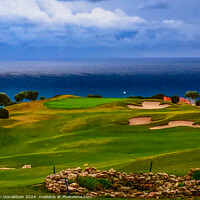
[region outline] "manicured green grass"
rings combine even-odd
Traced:
[[[122,100],[123,99],[115,98],[70,98],[66,99],[63,99],[52,101],[45,103],[46,106],[50,108],[57,108],[72,109],[83,108],[87,108],[94,107],[100,105],[114,102]]]
[[[141,104],[142,100],[135,99],[79,98],[73,98],[54,101],[45,103],[46,107],[39,105],[37,110],[34,106],[33,111],[23,108],[23,112],[18,109],[11,111],[11,116],[24,116],[28,118],[33,115],[39,115],[41,120],[43,115],[47,115],[52,117],[32,123],[24,123],[8,128],[3,127],[16,123],[16,120],[9,119],[5,121],[0,121],[0,166],[11,167],[17,168],[14,170],[4,171],[0,171],[0,194],[49,194],[43,186],[35,186],[44,182],[44,177],[53,172],[53,166],[59,171],[71,167],[84,167],[85,162],[91,166],[95,166],[100,169],[105,169],[114,168],[121,171],[132,172],[148,172],[151,160],[153,160],[153,172],[162,172],[173,173],[177,175],[184,175],[193,167],[200,167],[200,128],[181,127],[159,130],[149,130],[152,126],[165,124],[172,120],[191,120],[197,123],[200,121],[200,109],[189,105],[173,105],[167,108],[158,110],[136,110],[127,108],[125,104]],[[154,121],[150,124],[146,125],[128,126],[128,119],[139,116],[151,116]],[[31,164],[33,169],[19,169],[26,164]],[[61,109],[54,109],[51,104],[55,106]],[[63,106],[69,109],[62,109]],[[72,109],[75,108],[81,108],[82,105],[82,109]],[[42,103],[38,100],[38,104]]]

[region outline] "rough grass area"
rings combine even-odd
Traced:
[[[6,171],[0,171],[0,194],[48,194],[43,186],[39,185],[44,182],[44,178],[49,174],[53,173],[53,166],[56,166],[56,171],[79,166],[83,168],[86,162],[91,166],[95,166],[99,169],[108,169],[113,167],[117,170],[129,172],[148,172],[151,160],[153,160],[153,172],[162,172],[173,173],[177,175],[185,175],[189,169],[195,167],[200,167],[200,149],[199,151],[200,132],[200,128],[183,127],[179,127],[160,130],[150,130],[149,128],[153,126],[166,124],[170,121],[175,120],[191,120],[199,124],[200,114],[200,109],[190,105],[180,104],[171,106],[167,108],[158,110],[136,110],[127,108],[125,104],[141,104],[143,100],[129,99],[97,98],[93,99],[89,98],[71,98],[59,96],[59,100],[53,99],[20,104],[7,107],[11,115],[11,119],[0,120],[0,167],[13,167],[17,169]],[[151,116],[153,121],[152,123],[146,125],[128,126],[128,119],[143,116]],[[31,164],[33,169],[20,169],[24,164]],[[54,106],[61,109],[52,109]]]

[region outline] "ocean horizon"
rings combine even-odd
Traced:
[[[36,90],[39,92],[39,96],[43,96],[46,98],[52,97],[56,95],[69,94],[81,96],[86,96],[89,94],[98,94],[104,97],[113,97],[146,96],[151,96],[158,93],[162,93],[168,96],[176,95],[183,96],[188,90],[195,90],[199,91],[200,69],[200,58],[135,58],[131,59],[102,59],[80,60],[58,61],[0,61],[0,92],[5,92],[14,101],[14,95],[21,91]],[[122,94],[125,90],[126,95]]]

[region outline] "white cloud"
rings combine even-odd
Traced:
[[[184,26],[186,24],[181,20],[163,20],[163,24],[164,24],[172,28],[176,28]]]
[[[165,46],[166,44],[178,42],[181,43],[189,42],[199,40],[199,36],[200,30],[199,26],[186,23],[184,20],[170,19],[151,21],[147,22],[141,17],[128,15],[120,9],[107,10],[97,6],[101,6],[100,5],[83,1],[70,2],[54,0],[0,0],[0,43],[5,43],[13,45],[23,44],[27,44],[31,46],[97,46],[113,46],[122,47],[123,45],[132,47],[133,46],[148,46],[152,47],[159,45]],[[119,41],[116,36],[125,33],[133,32],[137,33],[130,37],[123,37]]]
[[[73,13],[73,12],[68,3],[69,2],[64,2],[56,0],[0,0],[0,20],[4,22],[10,21],[17,23],[26,23],[24,22],[30,23],[50,25],[56,26],[59,25],[66,25],[68,24],[81,26],[86,27],[92,27],[92,26],[100,28],[114,28],[125,29],[146,23],[145,20],[137,16],[129,16],[119,9],[116,9],[113,11],[106,10],[102,8],[94,7],[91,11],[85,12],[87,11]]]
[[[183,22],[185,21],[179,20],[175,20],[172,19],[168,20],[164,20],[163,23],[164,27],[168,29],[169,30],[173,30],[177,32],[175,33],[179,35],[179,39],[177,36],[176,38],[180,40],[181,39],[192,40],[196,40],[194,39],[199,38],[200,29],[199,25],[194,25]]]

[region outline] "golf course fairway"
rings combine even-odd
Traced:
[[[153,166],[152,170],[154,173],[161,172],[178,175],[184,175],[188,172],[190,168],[200,167],[200,128],[181,126],[152,130],[151,127],[166,125],[171,121],[191,121],[195,124],[200,124],[200,109],[194,106],[182,103],[174,104],[170,103],[168,107],[160,109],[131,109],[126,105],[140,105],[145,101],[141,99],[103,98],[80,98],[69,95],[65,95],[49,99],[22,103],[6,107],[10,114],[10,119],[0,119],[0,167],[15,168],[8,170],[0,170],[0,194],[25,194],[40,195],[49,194],[44,186],[44,178],[49,174],[53,174],[53,166],[58,171],[68,168],[76,167],[80,167],[84,168],[84,163],[99,169],[106,169],[113,168],[120,171],[131,172],[148,172],[151,161],[153,161]],[[129,125],[129,119],[135,117],[151,117],[151,122],[147,124]],[[33,167],[30,169],[21,169],[23,165],[29,164]],[[163,104],[163,101],[157,100]]]

